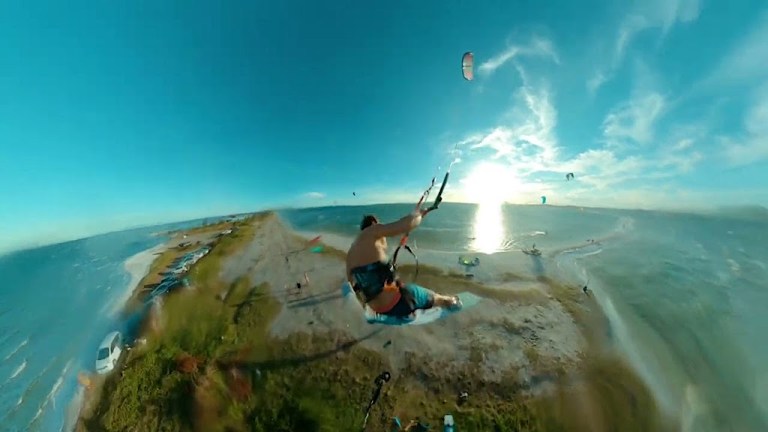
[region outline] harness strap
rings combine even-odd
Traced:
[[[395,285],[392,285],[396,288],[393,290],[396,294],[392,301],[386,306],[379,309],[373,308],[374,312],[381,314],[388,312],[399,302],[403,296],[402,290]],[[385,286],[384,291],[388,291],[392,289]]]
[[[352,288],[356,293],[362,291],[366,301],[370,301],[383,291],[390,291],[398,289],[394,282],[395,278],[394,273],[394,269],[391,264],[377,261],[372,263],[354,268],[350,272],[355,282]]]
[[[393,254],[393,258],[390,264],[393,269],[393,278],[397,279],[397,267],[395,263],[399,252],[401,248],[403,248],[410,253],[413,257],[415,261],[416,265],[416,269],[414,279],[418,276],[419,268],[419,263],[417,255],[413,251],[408,244],[398,245]]]

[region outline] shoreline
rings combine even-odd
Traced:
[[[301,386],[331,391],[338,403],[329,405],[326,398],[316,400],[318,410],[351,410],[349,416],[356,418],[356,392],[370,396],[366,377],[384,367],[392,372],[394,381],[388,386],[401,397],[382,396],[381,408],[405,418],[420,415],[436,417],[447,410],[458,416],[459,426],[466,430],[486,430],[493,415],[502,415],[511,422],[530,421],[570,424],[581,430],[600,430],[600,424],[622,424],[621,415],[633,418],[629,425],[655,425],[653,403],[647,400],[644,388],[620,362],[595,350],[598,337],[588,334],[604,325],[600,311],[594,309],[595,301],[549,278],[526,280],[520,289],[498,289],[433,266],[422,265],[418,281],[448,294],[465,291],[482,296],[480,304],[444,319],[438,324],[402,327],[365,324],[358,308],[347,307],[340,293],[346,238],[332,234],[303,232],[291,228],[273,212],[252,218],[244,231],[213,251],[211,258],[189,270],[197,289],[163,298],[162,331],[149,331],[147,348],[138,357],[129,354],[123,377],[113,381],[108,394],[92,395],[100,407],[94,416],[78,417],[78,426],[101,426],[106,414],[115,429],[115,418],[141,419],[151,414],[131,414],[119,398],[137,394],[133,387],[158,362],[142,358],[162,355],[158,348],[165,346],[191,354],[195,364],[205,362],[205,376],[189,399],[211,409],[195,416],[195,425],[239,424],[221,409],[239,398],[218,400],[215,382],[228,382],[230,374],[248,376],[248,388],[273,375],[277,388],[299,386],[287,394],[273,395],[247,392],[254,398],[248,409],[261,412],[278,398],[302,398]],[[473,402],[465,407],[449,403],[460,389],[470,391]],[[321,234],[325,249],[317,253],[306,248],[306,240]],[[629,402],[649,409],[644,414],[649,420],[638,418]],[[206,345],[188,345],[190,335],[206,336],[208,331],[216,332],[198,342]],[[303,274],[307,285],[301,289],[292,288]],[[410,263],[400,266],[404,276],[414,270]],[[572,418],[586,403],[589,414]],[[603,383],[606,369],[617,380]],[[297,249],[304,250],[287,258],[285,252]],[[528,399],[540,408],[526,407]],[[371,420],[383,428],[384,420]],[[519,277],[506,282],[520,284]],[[225,288],[227,296],[216,297]]]
[[[139,252],[127,258],[123,263],[123,269],[130,275],[130,279],[128,283],[117,299],[113,302],[110,311],[110,316],[115,317],[125,310],[140,283],[149,273],[152,265],[162,253],[166,251],[169,241],[167,241]],[[73,432],[76,428],[84,407],[89,397],[87,390],[81,383],[78,383],[72,397],[66,404],[62,426],[62,431],[67,432]]]
[[[167,241],[138,253],[126,259],[123,265],[124,269],[131,277],[127,287],[114,304],[111,313],[114,315],[126,309],[131,299],[134,295],[140,284],[149,274],[152,266],[159,257],[168,250],[171,240]]]

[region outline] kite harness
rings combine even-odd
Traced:
[[[415,211],[421,212],[422,217],[427,215],[430,212],[437,209],[442,201],[442,196],[449,177],[450,169],[445,175],[437,195],[432,205],[425,209],[421,208],[422,204],[428,197],[435,184],[435,177],[433,177],[430,186],[425,190],[415,207]],[[407,243],[410,232],[404,234],[400,240],[399,244],[395,250],[391,262],[389,263],[393,270],[393,279],[397,279],[395,277],[397,269],[396,263],[400,249],[403,248],[407,251],[415,258],[416,268],[414,279],[418,276],[419,266],[418,258],[411,248]]]

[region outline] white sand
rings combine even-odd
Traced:
[[[535,371],[530,359],[531,346],[538,354],[534,360],[567,363],[577,360],[586,343],[573,319],[558,302],[546,293],[546,286],[535,282],[521,282],[522,289],[542,290],[541,301],[537,304],[506,304],[490,299],[484,299],[477,305],[430,324],[415,326],[390,326],[365,323],[359,304],[342,299],[340,287],[345,278],[344,264],[338,256],[311,253],[308,249],[291,255],[287,263],[284,255],[287,251],[299,249],[305,244],[294,238],[284,223],[275,216],[264,221],[246,250],[223,263],[222,278],[231,281],[247,273],[253,283],[269,282],[275,297],[285,305],[271,327],[271,335],[283,338],[295,332],[316,332],[339,331],[359,340],[363,346],[380,352],[388,358],[395,370],[405,366],[410,355],[416,354],[458,366],[470,361],[470,355],[479,351],[482,357],[481,368],[487,380],[497,381],[507,370],[516,370],[521,381],[526,382]],[[350,242],[339,236],[323,235],[323,242],[345,252]],[[294,284],[303,280],[305,271],[311,283],[298,294]],[[309,239],[317,234],[302,233]]]
[[[125,261],[124,266],[125,271],[130,274],[131,279],[121,296],[113,303],[111,313],[113,316],[123,309],[142,279],[148,274],[152,264],[158,256],[168,249],[168,244],[162,244],[138,253],[132,256]]]

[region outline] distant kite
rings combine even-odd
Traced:
[[[351,194],[354,196],[356,196],[356,193],[354,192]]]
[[[568,181],[573,179],[574,178],[574,174],[572,172],[567,174],[566,175],[566,180]]]
[[[546,204],[547,199],[546,196],[541,196],[541,204]]]
[[[462,57],[462,73],[465,80],[471,81],[474,77],[473,73],[473,69],[474,57],[472,52],[465,52]]]

